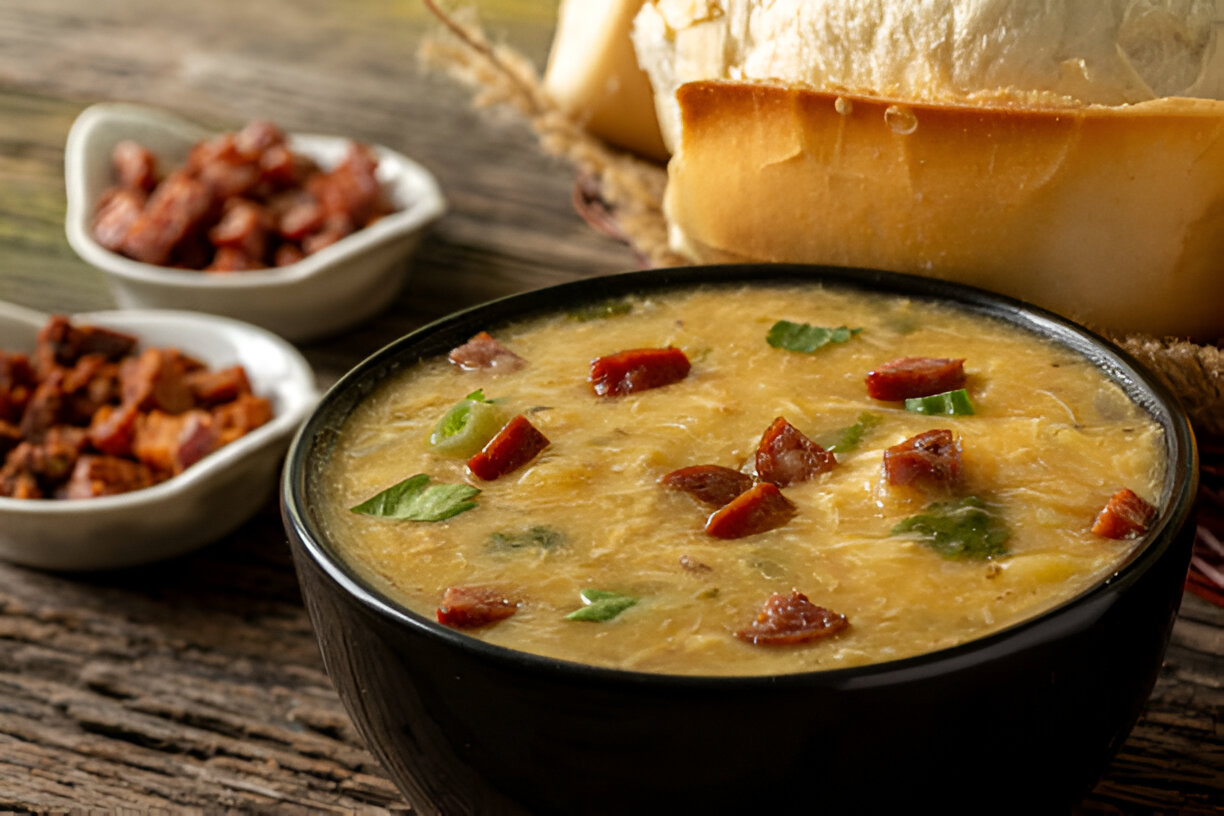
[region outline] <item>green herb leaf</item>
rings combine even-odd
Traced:
[[[494,550],[512,550],[530,547],[537,547],[544,550],[550,550],[565,543],[564,534],[552,528],[541,525],[536,525],[524,530],[504,532],[499,531],[491,534],[488,539],[487,546]]]
[[[476,503],[470,500],[480,493],[480,489],[464,484],[429,484],[431,478],[426,474],[417,474],[382,491],[351,509],[355,513],[387,518],[418,521],[441,521],[476,507]]]
[[[1006,542],[1010,539],[1011,531],[995,510],[977,497],[971,496],[958,500],[934,503],[925,508],[923,513],[903,520],[893,527],[892,535],[916,534],[917,539],[944,557],[984,560],[1007,554]]]
[[[881,416],[867,412],[863,412],[859,416],[856,423],[838,431],[836,441],[826,446],[829,451],[836,453],[844,453],[854,450],[860,443],[866,433],[883,421]]]
[[[568,319],[580,322],[586,322],[624,315],[632,312],[633,304],[627,300],[610,300],[601,303],[597,303],[576,309],[567,314]]]
[[[613,619],[622,612],[638,602],[637,598],[609,591],[594,589],[585,589],[580,592],[580,596],[586,605],[566,615],[567,620],[603,622]]]
[[[931,415],[972,415],[976,412],[966,389],[960,389],[922,397],[905,399],[904,404],[905,410],[912,412]]]
[[[782,320],[775,323],[767,333],[766,342],[773,347],[803,353],[811,353],[830,343],[844,343],[863,330],[859,328],[850,329],[845,326],[832,329]]]

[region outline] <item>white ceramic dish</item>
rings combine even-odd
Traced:
[[[436,181],[427,170],[402,155],[382,147],[374,147],[379,159],[378,178],[397,211],[290,266],[222,275],[167,268],[138,262],[103,248],[93,239],[90,228],[99,195],[114,184],[110,155],[116,143],[129,138],[152,150],[164,170],[183,164],[191,145],[216,134],[168,112],[127,104],[102,102],[83,111],[70,129],[65,150],[67,205],[66,234],[71,247],[87,262],[105,272],[119,307],[183,309],[219,314],[256,324],[294,341],[305,341],[341,331],[384,309],[401,290],[409,272],[406,257],[416,246],[426,226],[445,211],[445,203]],[[317,135],[290,135],[290,148],[327,168],[341,161],[351,139]]]
[[[268,331],[223,317],[175,311],[136,310],[87,313],[72,316],[75,323],[98,325],[138,336],[143,345],[176,347],[214,368],[243,364],[256,394],[271,399],[274,419],[215,452],[165,482],[130,493],[86,499],[56,500],[28,500],[0,497],[0,559],[40,568],[76,571],[125,567],[176,556],[215,540],[247,520],[271,498],[288,441],[319,398],[314,373],[296,349]],[[0,350],[31,352],[46,315],[0,302]]]

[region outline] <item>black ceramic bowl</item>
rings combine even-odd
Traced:
[[[1197,483],[1197,458],[1191,429],[1175,400],[1122,352],[1081,328],[1018,302],[938,281],[858,270],[787,266],[731,266],[657,270],[584,280],[488,303],[440,320],[389,345],[356,367],[325,396],[290,450],[283,487],[283,511],[305,599],[331,680],[365,740],[417,812],[442,814],[757,813],[784,806],[804,812],[909,812],[920,804],[956,812],[1064,813],[1089,791],[1136,721],[1155,681],[1179,602],[1192,544],[1191,506]],[[315,512],[316,482],[351,409],[397,369],[445,352],[476,333],[528,315],[693,283],[807,281],[950,301],[1052,339],[1090,359],[1126,390],[1165,429],[1169,467],[1161,518],[1148,543],[1107,581],[1039,617],[958,647],[893,662],[807,674],[741,677],[670,676],[594,668],[499,648],[450,630],[380,595],[338,557]]]

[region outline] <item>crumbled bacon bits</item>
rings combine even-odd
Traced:
[[[214,450],[272,419],[271,403],[255,395],[241,366],[212,373],[200,362],[172,348],[136,348],[136,337],[97,327],[72,325],[65,316],[54,316],[41,329],[32,359],[20,354],[0,352],[0,495],[21,498],[82,498],[119,493],[146,487],[175,475]]]

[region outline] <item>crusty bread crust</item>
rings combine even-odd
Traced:
[[[1129,106],[1035,109],[907,103],[765,83],[703,80],[683,85],[677,93],[682,118],[681,143],[671,162],[665,204],[673,248],[700,262],[735,260],[800,262],[881,268],[957,280],[1025,299],[1105,331],[1214,340],[1224,335],[1224,102],[1170,97]]]

